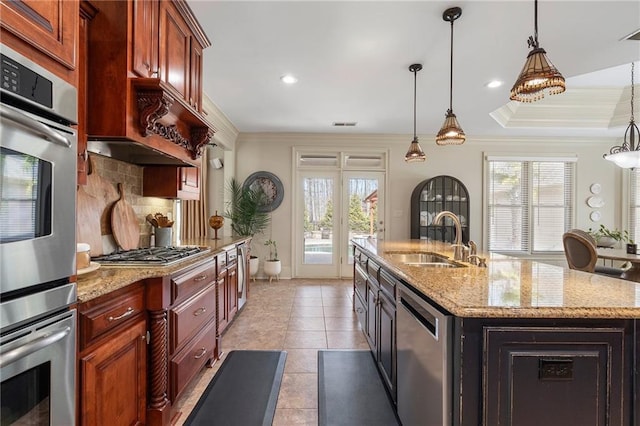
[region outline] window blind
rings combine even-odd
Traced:
[[[547,158],[542,161],[525,161],[520,158],[509,160],[504,157],[493,160],[488,157],[488,177],[487,181],[488,207],[487,224],[488,246],[490,251],[533,253],[563,252],[562,234],[573,226],[574,206],[573,188],[575,177],[574,161],[568,161],[564,158],[557,161]]]

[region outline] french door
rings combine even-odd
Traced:
[[[350,243],[351,238],[367,238],[384,239],[384,183],[385,173],[381,171],[335,171],[305,170],[298,172],[297,184],[298,188],[297,219],[294,224],[296,244],[296,277],[350,277],[353,273],[353,249]]]

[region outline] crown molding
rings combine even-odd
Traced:
[[[630,93],[630,87],[625,88],[581,88],[569,89],[561,95],[547,97],[538,102],[528,103],[510,102],[490,113],[491,117],[504,128],[575,128],[598,129],[606,130],[621,125],[624,111],[629,111],[629,107],[624,107],[624,97],[628,105],[630,96],[624,96],[625,91]],[[627,124],[629,115],[627,112],[626,117]]]
[[[384,134],[358,134],[312,133],[285,133],[267,132],[263,133],[240,133],[237,140],[238,143],[283,143],[293,145],[315,145],[322,146],[325,142],[333,145],[350,144],[360,144],[370,147],[390,147],[396,145],[400,146],[409,145],[412,135]],[[467,133],[467,140],[465,144],[456,146],[442,147],[435,146],[435,134],[433,135],[419,135],[419,139],[425,148],[425,141],[433,141],[434,149],[463,149],[467,146],[479,144],[484,145],[524,144],[533,143],[537,145],[549,145],[554,146],[558,144],[596,145],[611,144],[620,138],[603,136],[589,137],[536,136],[475,136]]]
[[[214,137],[215,142],[230,150],[234,149],[239,133],[237,129],[216,104],[203,92],[202,108],[206,118],[213,126],[215,130]]]

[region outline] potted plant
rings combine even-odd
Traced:
[[[233,177],[229,182],[227,187],[229,199],[223,216],[231,220],[231,227],[234,234],[240,236],[252,236],[264,232],[270,222],[270,215],[266,212],[261,211],[261,206],[267,202],[267,197],[261,187],[254,189],[242,185]],[[249,260],[250,268],[250,276],[255,277],[259,267],[259,257],[251,255]]]
[[[617,242],[624,241],[630,245],[635,246],[634,242],[631,238],[627,230],[622,231],[615,229],[611,230],[601,223],[600,228],[594,231],[590,227],[588,231],[596,240],[597,246],[602,247],[613,247]],[[626,250],[631,250],[628,246]],[[635,253],[635,248],[633,248],[633,253]]]
[[[276,240],[270,239],[265,242],[265,246],[269,246],[269,258],[265,261],[264,270],[265,274],[270,277],[269,278],[270,283],[274,275],[277,280],[281,270],[281,262],[278,257],[277,249],[277,245]]]

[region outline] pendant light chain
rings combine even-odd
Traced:
[[[632,62],[631,67],[631,114],[630,121],[634,123],[634,85],[635,87],[634,80],[634,68],[635,64],[636,63]]]
[[[451,26],[450,47],[450,106],[449,110],[452,111],[452,103],[453,81],[453,30],[454,20],[451,20]]]
[[[414,107],[413,125],[414,141],[416,138],[416,133],[417,135],[416,128],[416,107],[417,87],[417,69],[414,69],[414,103],[413,107]]]

